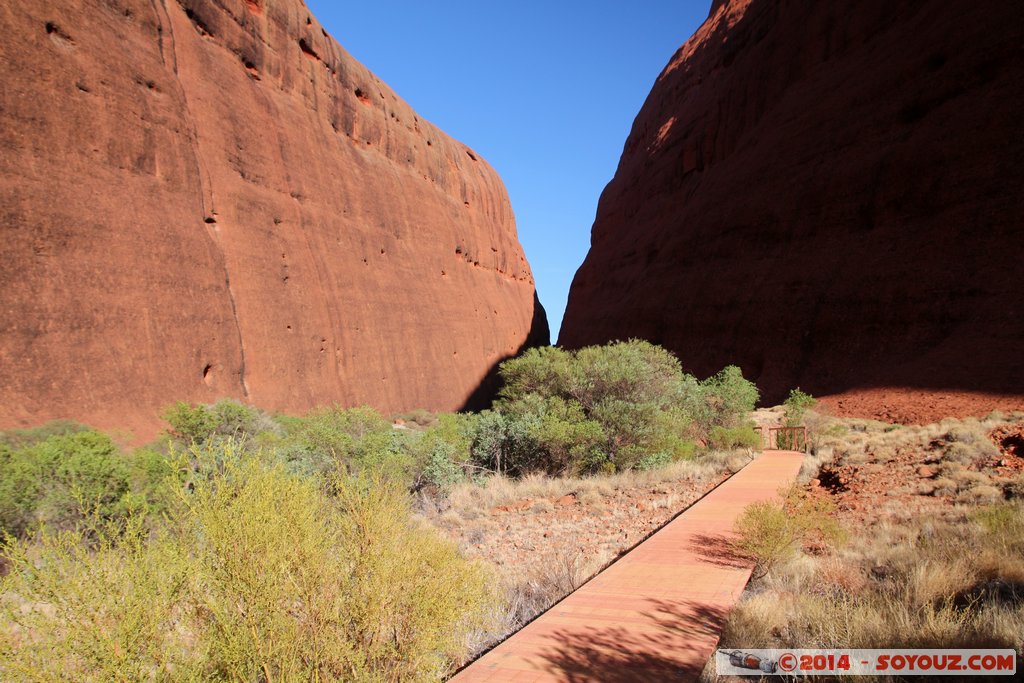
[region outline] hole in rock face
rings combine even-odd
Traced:
[[[476,156],[470,151],[466,150],[467,155],[468,155],[471,160],[476,161],[478,160]]]
[[[213,378],[213,368],[212,364],[206,364],[203,370],[203,382],[208,386],[212,384]]]
[[[55,43],[66,45],[73,45],[74,41],[68,33],[61,29],[59,25],[51,21],[45,23],[45,31]]]
[[[212,37],[213,33],[205,22],[190,8],[186,8],[185,11],[188,18],[193,24],[201,35]]]
[[[299,40],[299,45],[301,50],[308,58],[319,61],[320,59],[319,55],[315,52],[309,43],[308,43],[304,37]]]
[[[252,60],[246,57],[241,58],[244,67],[249,76],[256,80],[261,80],[260,71]]]

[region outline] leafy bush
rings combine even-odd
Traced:
[[[738,534],[737,547],[755,561],[755,577],[762,577],[780,563],[791,558],[803,544],[813,541],[835,544],[843,540],[843,531],[830,515],[834,505],[827,499],[814,497],[795,487],[785,493],[783,505],[767,501],[756,502],[746,507],[734,525]]]
[[[762,435],[751,425],[747,424],[731,428],[718,426],[712,427],[709,437],[709,444],[712,448],[720,450],[729,450],[739,448],[755,449],[760,450],[762,446]]]
[[[244,435],[253,435],[273,424],[268,420],[263,420],[260,411],[232,400],[224,399],[212,405],[193,405],[180,401],[166,408],[162,416],[170,425],[172,436],[184,443],[199,443],[217,436],[240,437]]]
[[[814,397],[797,388],[792,390],[784,402],[785,416],[785,426],[790,427],[803,426],[806,411],[818,403]],[[781,449],[801,449],[800,436],[794,432],[777,432],[777,447]]]
[[[778,563],[791,557],[796,551],[796,546],[801,539],[800,530],[791,521],[780,505],[766,501],[759,501],[747,506],[736,522],[736,530],[739,535],[737,546],[756,562],[755,574],[762,576]]]
[[[818,401],[812,396],[802,391],[798,388],[791,390],[789,395],[784,402],[787,426],[798,426],[802,424],[804,416],[807,410],[814,407]]]
[[[13,450],[21,447],[38,443],[54,436],[63,436],[77,432],[89,430],[87,426],[68,420],[53,420],[38,427],[27,429],[16,429],[0,432],[0,452],[5,446]]]
[[[307,469],[323,474],[339,470],[354,474],[372,472],[397,481],[412,482],[416,475],[416,463],[412,454],[403,447],[401,438],[382,415],[371,407],[347,408],[333,406],[313,411],[303,418],[290,420],[286,425],[286,437],[281,444],[291,460],[304,462],[305,466],[295,466],[298,470]]]
[[[727,427],[735,427],[740,425],[754,408],[759,397],[759,393],[755,385],[743,377],[740,367],[730,365],[724,368],[718,373],[701,383],[705,392],[706,400],[710,410],[710,421],[708,428],[715,424]]]
[[[165,533],[153,536],[144,527],[142,518],[134,518],[123,528],[92,518],[92,523],[77,531],[45,532],[37,543],[13,540],[0,547],[0,557],[9,564],[9,573],[0,580],[0,623],[0,679],[7,681],[43,681],[72,680],[93,683],[134,680],[202,681],[199,651],[181,639],[181,626],[189,623],[190,612],[186,601],[187,559]]]
[[[431,448],[426,457],[422,472],[422,484],[443,489],[465,480],[465,473],[456,461],[456,455],[454,447],[449,443],[442,441],[431,442]]]
[[[90,513],[94,512],[107,519],[123,512],[123,499],[129,488],[129,470],[124,457],[108,436],[92,429],[51,436],[42,441],[15,449],[8,447],[0,449],[0,527],[11,534],[22,535],[36,524],[42,523],[62,529],[70,529]]]
[[[678,360],[665,349],[642,341],[635,340],[571,351],[549,348],[533,349],[500,365],[504,386],[494,412],[481,422],[473,453],[483,462],[512,473],[540,470],[552,473],[577,473],[624,470],[664,462],[692,455],[694,439],[706,436],[703,430],[717,424],[738,423],[738,416],[752,408],[757,396],[756,388],[733,368],[727,368],[703,385],[682,371]]]
[[[479,416],[472,414],[449,414],[433,415],[431,427],[424,432],[408,431],[402,432],[401,447],[411,454],[418,476],[413,487],[431,486],[439,488],[449,487],[463,480],[477,468],[472,462],[471,449]]]
[[[440,680],[461,659],[470,631],[489,626],[493,593],[486,570],[461,558],[456,549],[413,521],[404,489],[380,480],[339,477],[334,482],[335,497],[328,496],[315,480],[292,475],[266,457],[253,457],[231,443],[192,448],[187,455],[206,476],[194,479],[192,492],[181,489],[169,524],[151,533],[139,518],[130,516],[125,526],[97,522],[80,532],[44,533],[39,542],[9,541],[0,553],[11,569],[0,582],[0,610],[8,626],[0,630],[0,677],[4,680],[362,680]]]

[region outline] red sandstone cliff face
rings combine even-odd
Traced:
[[[528,344],[547,341],[547,330],[504,187],[495,172],[475,153],[425,121],[325,33],[300,0],[37,0],[3,4],[0,15],[0,203],[3,231],[0,265],[0,427],[33,424],[52,418],[74,418],[105,427],[129,427],[146,436],[157,427],[159,408],[175,400],[210,401],[230,395],[272,410],[296,411],[331,402],[374,405],[382,409],[456,409],[468,401],[493,364]]]
[[[833,397],[833,408],[897,419],[921,420],[951,413],[1024,406],[1024,293],[1020,267],[1024,236],[1024,5],[1018,2],[890,0],[839,3],[810,0],[725,0],[715,3],[707,22],[671,59],[635,121],[616,174],[601,198],[589,255],[574,280],[559,342],[571,347],[617,338],[644,337],[673,349],[689,369],[704,376],[731,362],[756,379],[768,403],[781,400],[792,386]],[[911,397],[916,407],[901,406],[901,397]]]

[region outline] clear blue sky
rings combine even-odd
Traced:
[[[329,33],[427,119],[483,155],[500,174],[508,190],[522,241],[556,340],[572,278],[587,253],[599,195],[612,176],[633,121],[663,66],[707,16],[711,0],[646,0],[637,4],[614,0],[524,0],[509,3],[396,1],[379,3],[307,0],[307,4]]]

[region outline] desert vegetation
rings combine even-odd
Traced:
[[[410,414],[386,418],[370,408],[322,407],[302,416],[273,415],[229,400],[209,405],[173,404],[165,410],[166,436],[144,447],[127,449],[102,432],[69,422],[0,434],[0,524],[5,538],[0,552],[0,677],[4,680],[440,680],[478,648],[523,623],[745,462],[756,441],[746,417],[757,399],[757,389],[732,367],[703,382],[683,373],[677,359],[659,347],[635,341],[572,351],[536,349],[501,366],[505,387],[492,409],[479,414]],[[553,530],[580,535],[578,546],[542,542]],[[496,550],[508,546],[536,561],[511,564]],[[588,535],[574,532],[597,518],[608,518]],[[527,532],[506,545],[514,524]],[[592,540],[598,552],[588,557],[582,548]],[[714,453],[711,445],[740,450]],[[534,518],[533,525],[507,515]]]
[[[724,647],[787,648],[997,647],[1024,650],[1024,469],[1018,448],[1024,415],[993,414],[984,419],[947,420],[928,426],[903,426],[863,420],[839,420],[809,411],[804,417],[811,427],[812,453],[806,461],[800,484],[787,493],[783,507],[751,506],[738,522],[739,547],[756,560],[758,568],[744,597],[727,619],[722,642]]]

